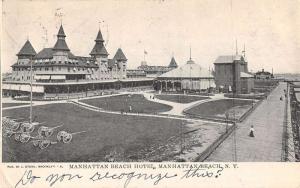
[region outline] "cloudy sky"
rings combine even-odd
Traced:
[[[173,53],[179,65],[185,64],[189,57],[189,47],[192,47],[192,58],[199,64],[206,68],[213,67],[214,60],[220,55],[230,55],[235,54],[235,41],[237,40],[239,54],[246,44],[246,56],[249,62],[249,70],[256,71],[263,68],[270,71],[273,67],[275,73],[290,72],[295,73],[300,71],[300,0],[294,0],[203,0],[191,0],[187,1],[171,0],[157,1],[153,0],[145,1],[141,0],[115,1],[72,0],[66,1],[55,0],[9,1],[5,0],[3,4],[2,24],[2,72],[10,71],[10,66],[16,62],[16,55],[28,37],[36,51],[40,51],[44,47],[54,47],[56,36],[61,19],[58,15],[62,15],[62,22],[67,36],[66,40],[69,47],[75,55],[87,56],[91,50],[100,25],[104,38],[107,43],[107,48],[111,58],[115,53],[117,48],[121,47],[128,59],[128,68],[136,68],[143,59],[145,49],[148,53],[146,59],[149,65],[168,65]]]

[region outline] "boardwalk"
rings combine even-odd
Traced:
[[[241,162],[260,162],[258,161],[267,162],[274,162],[281,161],[282,145],[282,136],[283,130],[284,114],[285,100],[280,101],[280,96],[284,96],[283,90],[287,88],[285,83],[280,83],[280,85],[275,89],[273,91],[266,100],[262,102],[252,114],[243,122],[238,124],[238,127],[235,133],[233,133],[214,151],[206,161],[223,162],[234,161],[234,154],[236,150],[236,161]],[[253,138],[248,136],[250,127],[253,124],[255,131],[255,137]]]

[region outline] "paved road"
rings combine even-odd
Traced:
[[[236,151],[237,157],[236,161],[241,162],[274,162],[281,161],[282,143],[282,139],[284,116],[284,112],[285,100],[281,101],[279,100],[280,96],[285,96],[283,91],[286,87],[286,83],[281,83],[278,87],[274,89],[267,99],[263,101],[247,119],[243,122],[238,124],[238,127],[235,133],[236,138],[234,143],[234,133],[231,134],[210,156],[206,161],[223,162],[234,161],[234,147],[236,143]],[[254,138],[248,136],[250,129],[250,125],[253,125],[255,130],[254,134],[256,134]]]

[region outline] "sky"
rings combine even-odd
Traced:
[[[300,73],[300,0],[294,0],[191,0],[187,1],[175,0],[128,0],[124,1],[118,0],[107,1],[99,0],[68,0],[64,1],[56,0],[18,0],[4,0],[2,7],[2,21],[1,60],[2,72],[11,71],[11,65],[15,63],[17,59],[16,55],[28,38],[37,52],[41,51],[45,47],[53,47],[56,41],[56,35],[62,22],[66,36],[66,41],[72,53],[78,56],[88,56],[93,47],[95,39],[100,26],[109,54],[109,59],[113,57],[117,49],[121,47],[128,60],[128,68],[135,68],[139,66],[144,57],[144,50],[147,51],[146,60],[149,65],[168,65],[173,54],[179,66],[185,64],[189,57],[191,47],[192,59],[203,67],[208,68],[213,68],[213,62],[220,55],[232,55],[236,53],[236,41],[239,54],[241,54],[244,44],[246,49],[246,57],[249,63],[249,70],[255,72],[263,68],[268,71],[276,73]]]

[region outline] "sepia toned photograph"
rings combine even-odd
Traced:
[[[269,0],[254,0],[250,1],[226,0],[219,1],[193,0],[189,1],[165,0],[150,1],[144,0],[113,1],[75,0],[60,1],[41,0],[9,1],[3,0],[2,5],[1,84],[2,96],[1,100],[2,110],[2,161],[6,163],[67,162],[279,162],[300,162],[300,30],[299,1]]]

